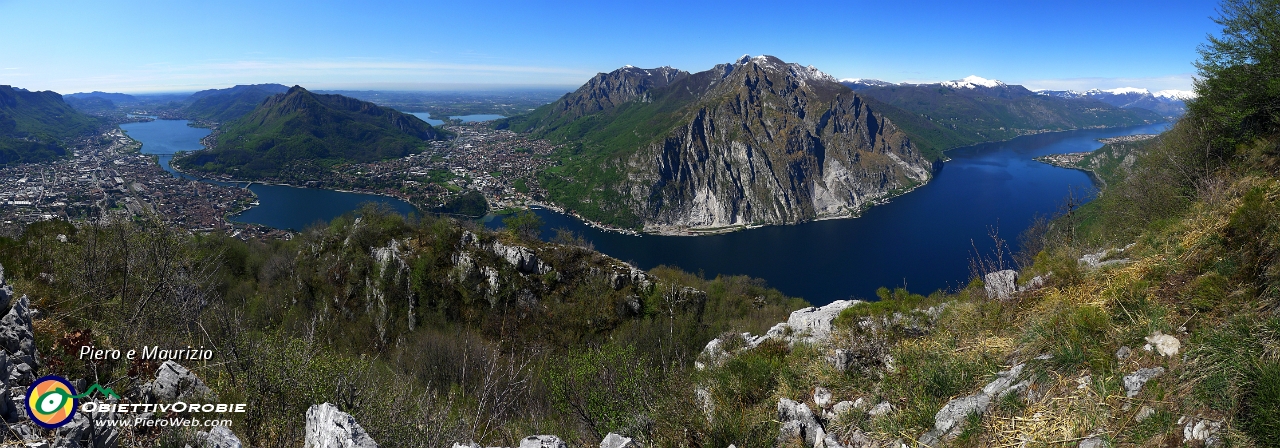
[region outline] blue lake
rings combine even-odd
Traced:
[[[1102,146],[1096,139],[1133,134],[1163,132],[1167,123],[1127,128],[1073,131],[1021,137],[1005,142],[983,144],[948,151],[949,160],[928,185],[865,212],[862,217],[758,228],[720,235],[692,237],[660,236],[631,236],[597,230],[573,218],[546,210],[536,210],[544,221],[543,237],[553,236],[553,229],[566,228],[586,237],[600,251],[648,270],[659,265],[670,265],[709,276],[742,274],[764,279],[772,287],[819,305],[846,298],[873,298],[877,287],[905,286],[911,291],[924,293],[966,285],[974,248],[986,255],[993,246],[987,228],[998,226],[999,234],[1016,249],[1016,238],[1038,214],[1053,214],[1073,188],[1079,196],[1091,197],[1096,190],[1085,172],[1054,167],[1031,160],[1042,155],[1093,150]],[[493,228],[501,227],[501,220],[494,219],[485,224]]]
[[[485,121],[506,118],[505,116],[493,114],[475,114],[471,115],[453,116],[451,118],[458,119],[464,122],[470,122]],[[431,113],[425,112],[415,112],[410,114],[415,116],[425,121],[433,126],[438,126],[444,124],[443,120],[434,119],[430,118]]]
[[[417,209],[406,201],[386,196],[329,190],[253,183],[248,188],[258,196],[259,205],[229,218],[235,222],[259,224],[280,229],[302,230],[315,223],[326,223],[343,214],[356,209],[366,202],[384,203],[401,214],[417,213]],[[243,186],[245,182],[231,183],[196,178],[175,171],[169,163],[175,152],[202,150],[200,139],[208,135],[211,130],[187,126],[186,120],[154,120],[149,122],[127,123],[120,126],[130,137],[143,143],[141,153],[156,155],[162,168],[177,177],[222,185]]]

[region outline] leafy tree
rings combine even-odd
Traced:
[[[1219,8],[1221,16],[1214,21],[1224,27],[1221,36],[1208,36],[1208,42],[1200,47],[1201,60],[1196,63],[1200,75],[1195,85],[1198,98],[1189,104],[1190,118],[1208,127],[1210,149],[1209,157],[1225,162],[1235,155],[1238,146],[1252,143],[1256,139],[1268,137],[1280,130],[1280,0],[1224,0]]]
[[[522,210],[508,217],[503,219],[503,223],[506,228],[515,235],[521,238],[533,240],[538,239],[541,233],[541,229],[543,222],[541,218],[531,211],[527,210]]]

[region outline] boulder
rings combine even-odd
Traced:
[[[877,417],[889,414],[889,413],[893,412],[893,407],[890,403],[886,401],[882,401],[882,402],[874,406],[868,411],[868,415],[872,417]]]
[[[1150,351],[1154,350],[1159,354],[1166,357],[1176,355],[1180,349],[1180,342],[1176,337],[1156,331],[1152,335],[1145,338],[1148,344],[1144,346],[1145,350]]]
[[[790,315],[786,324],[788,328],[793,334],[792,342],[818,343],[823,342],[829,337],[832,330],[832,323],[840,314],[845,309],[864,302],[857,300],[838,300],[822,307],[810,307],[794,311]],[[774,332],[771,328],[770,333]]]
[[[1018,290],[1016,283],[1018,276],[1018,272],[1014,270],[1003,270],[989,273],[984,276],[985,289],[989,299],[995,299],[1003,301],[1011,299]]]
[[[204,448],[240,448],[243,446],[240,441],[230,429],[224,426],[215,426],[207,432],[198,432],[198,437],[202,440]]]
[[[636,448],[639,446],[632,439],[615,433],[608,433],[600,443],[600,448]]]
[[[1138,394],[1145,383],[1156,377],[1162,375],[1166,370],[1162,367],[1156,367],[1152,368],[1144,368],[1123,377],[1123,385],[1126,392],[1126,396],[1130,398],[1134,397]]]
[[[377,444],[355,420],[352,416],[341,411],[335,406],[328,403],[311,406],[307,411],[304,444],[304,448],[377,448]]]
[[[567,444],[558,437],[554,435],[536,435],[527,437],[521,440],[518,448],[567,448]]]
[[[140,387],[140,392],[144,399],[152,403],[163,401],[174,401],[187,398],[208,395],[211,391],[193,372],[174,361],[168,359],[158,368],[155,380],[144,384]]]
[[[778,405],[778,420],[782,424],[777,443],[784,446],[790,441],[797,439],[803,439],[805,446],[813,446],[825,438],[825,432],[815,416],[806,404],[794,401],[786,398],[781,398]]]

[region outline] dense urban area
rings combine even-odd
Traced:
[[[223,232],[245,238],[252,236],[288,237],[288,232],[232,221],[231,216],[257,204],[252,192],[241,186],[228,186],[176,177],[158,166],[155,156],[140,153],[142,144],[114,126],[97,136],[83,138],[71,144],[71,156],[52,163],[20,164],[0,168],[0,232],[13,234],[30,222],[54,219],[78,220],[118,213],[133,216],[152,215],[196,232]],[[446,124],[445,128],[458,136],[445,142],[431,142],[427,150],[403,158],[322,168],[304,163],[291,166],[274,182],[382,194],[401,198],[428,212],[442,208],[446,202],[466,191],[479,191],[494,209],[518,206],[544,193],[533,174],[553,162],[549,156],[557,147],[545,141],[529,139],[510,131],[492,129],[484,123]],[[192,123],[199,126],[218,129],[211,123]]]

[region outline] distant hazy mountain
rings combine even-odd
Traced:
[[[370,103],[338,95],[321,95],[312,93],[296,85],[283,93],[271,96],[250,112],[237,120],[225,124],[212,149],[196,152],[177,160],[178,166],[210,172],[232,174],[243,179],[275,176],[290,162],[305,160],[323,165],[347,162],[365,162],[408,155],[422,150],[426,141],[447,138],[445,134],[416,117]]]
[[[270,96],[289,91],[289,87],[279,84],[260,84],[258,85],[238,85],[230,88],[205,90],[194,93],[187,100],[191,102],[183,110],[185,115],[191,118],[226,123],[242,117],[252,111]]]
[[[560,166],[544,174],[541,180],[554,201],[594,219],[626,227],[644,226],[655,231],[740,225],[790,223],[855,214],[875,200],[930,180],[933,164],[897,126],[885,119],[883,113],[832,77],[814,68],[788,63],[771,56],[747,57],[694,74],[670,68],[642,69],[629,66],[595,76],[579,89],[525,116],[514,117],[499,125],[576,145]]]
[[[139,102],[139,99],[131,95],[120,93],[112,93],[97,91],[86,93],[76,93],[64,95],[64,99],[69,103],[73,100],[78,100],[82,101],[96,98],[106,100],[117,105],[124,105]]]
[[[0,84],[0,164],[35,162],[52,159],[66,154],[66,145],[71,140],[90,133],[96,129],[98,121],[75,110],[64,101],[62,96],[52,91],[33,92]]]
[[[1089,98],[1072,98],[1038,94],[1020,86],[974,76],[959,80],[930,84],[892,84],[880,82],[873,86],[866,82],[844,82],[846,86],[858,89],[858,93],[895,107],[883,112],[896,124],[910,134],[918,145],[927,150],[936,151],[983,142],[1003,140],[1031,133],[1092,127],[1128,126],[1165,120],[1161,114],[1141,109],[1124,109]]]
[[[1153,111],[1168,117],[1181,116],[1185,111],[1185,101],[1194,98],[1194,92],[1181,90],[1164,90],[1153,93],[1143,88],[1126,87],[1106,90],[1094,89],[1082,92],[1074,91],[1057,91],[1045,90],[1037,92],[1043,95],[1065,98],[1077,99],[1084,98],[1097,100],[1120,108],[1139,108]]]
[[[92,96],[88,97],[76,97],[64,96],[65,102],[76,110],[88,114],[109,112],[117,109],[117,105],[110,100],[103,97]]]

